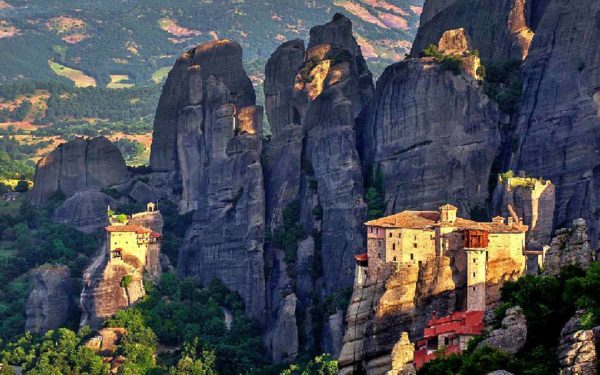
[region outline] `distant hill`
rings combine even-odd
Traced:
[[[266,59],[284,41],[296,38],[307,39],[309,29],[315,25],[325,23],[337,12],[342,12],[352,19],[359,43],[373,70],[377,73],[386,65],[402,58],[409,49],[417,28],[423,0],[171,0],[167,2],[156,0],[85,0],[75,1],[53,0],[0,0],[0,83],[21,79],[71,81],[80,86],[105,86],[119,88],[161,81],[181,52],[194,45],[216,38],[228,38],[236,40],[243,46],[248,70],[255,82],[260,81]]]

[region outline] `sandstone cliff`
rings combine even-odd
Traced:
[[[546,5],[544,15],[537,27],[535,36],[523,68],[523,97],[516,135],[519,147],[513,158],[513,170],[523,170],[532,175],[549,179],[556,185],[557,197],[555,219],[555,226],[560,227],[580,217],[585,218],[592,230],[592,242],[596,242],[598,222],[593,208],[597,206],[600,175],[597,132],[600,125],[599,107],[600,97],[597,86],[600,81],[600,57],[596,42],[600,34],[598,19],[600,12],[600,3],[581,0],[567,2],[552,0]]]
[[[179,274],[196,278],[205,284],[216,278],[222,280],[227,287],[240,293],[251,316],[263,321],[265,301],[263,250],[265,211],[264,185],[260,157],[262,146],[262,107],[256,107],[253,87],[242,66],[242,49],[237,43],[227,40],[218,40],[201,45],[189,51],[178,59],[165,84],[156,115],[151,156],[153,170],[177,171],[181,180],[183,189],[180,207],[181,212],[195,211],[193,224],[189,229],[179,256]]]
[[[387,68],[379,80],[374,98],[365,110],[361,133],[362,155],[366,170],[377,171],[382,175],[388,213],[396,213],[406,209],[434,209],[447,202],[451,202],[470,215],[485,208],[489,196],[488,181],[501,141],[498,123],[505,120],[497,107],[483,92],[478,82],[463,68],[467,62],[478,63],[477,57],[464,55],[462,73],[457,75],[445,69],[432,58],[410,59],[395,64]],[[447,32],[439,42],[439,49],[454,54],[466,54],[470,43],[463,29]]]
[[[79,191],[89,188],[101,189],[127,181],[128,174],[125,162],[119,150],[107,139],[103,137],[97,137],[92,139],[79,138],[60,145],[53,151],[38,161],[34,181],[34,186],[30,194],[30,198],[34,204],[44,204],[50,196],[58,191],[68,197]]]
[[[27,320],[24,330],[43,335],[48,331],[60,328],[67,322],[73,312],[76,308],[73,293],[75,289],[70,276],[70,272],[67,266],[42,266],[32,271],[30,276],[33,288],[27,300],[26,309]]]
[[[206,81],[210,76],[215,81],[219,81],[227,90],[221,104],[226,102],[233,103],[238,109],[255,104],[255,95],[253,87],[242,66],[242,48],[236,43],[229,40],[216,40],[199,46],[188,51],[179,58],[170,72],[163,88],[156,112],[151,151],[150,162],[154,171],[167,171],[178,170],[182,167],[178,161],[177,149],[179,120],[177,113],[187,106],[194,106],[200,104],[203,100],[203,95],[211,95],[210,88],[203,88],[201,82]]]
[[[99,252],[91,265],[83,273],[83,289],[80,296],[80,307],[82,311],[80,326],[88,326],[92,329],[100,329],[103,320],[110,317],[119,310],[127,307],[141,298],[145,295],[143,283],[143,270],[132,273],[133,266],[125,262],[113,265],[109,260],[109,253],[105,243],[100,247]],[[125,287],[121,285],[126,275],[131,276],[131,282]]]

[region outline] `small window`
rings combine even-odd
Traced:
[[[475,278],[476,277],[476,273],[474,272],[473,271],[472,277]]]
[[[401,234],[399,231],[398,236],[398,238],[401,238]]]
[[[394,263],[396,260],[397,262],[397,258],[395,255],[393,258]]]
[[[411,253],[410,255],[410,259],[413,260],[414,260],[414,254]]]
[[[389,236],[391,239],[393,234],[391,232],[390,231]]]
[[[414,238],[415,242],[417,240],[417,236],[415,234]]]
[[[396,246],[395,242],[392,246],[392,249],[395,250],[396,250]]]
[[[417,243],[414,243],[413,246],[415,248],[417,248]]]
[[[473,291],[475,291],[475,287],[473,285],[472,290]]]
[[[476,263],[476,259],[474,257],[473,259],[473,263],[475,264]]]

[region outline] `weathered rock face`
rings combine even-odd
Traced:
[[[560,375],[597,375],[598,352],[600,341],[600,327],[588,330],[583,330],[579,322],[583,312],[579,311],[574,317],[569,320],[561,332],[561,338],[558,352],[560,367]]]
[[[552,238],[554,210],[555,210],[555,186],[549,181],[545,181],[538,179],[518,177],[511,177],[499,182],[494,192],[493,199],[494,213],[503,217],[512,217],[514,221],[522,220],[524,224],[529,227],[527,234],[527,249],[532,250],[537,249],[541,250],[543,246],[549,245]]]
[[[406,60],[388,67],[379,80],[375,96],[366,112],[364,123],[361,127],[361,139],[365,168],[379,171],[383,177],[388,213],[395,213],[407,209],[434,209],[447,202],[453,202],[462,211],[471,215],[473,210],[483,208],[488,197],[488,180],[496,154],[501,142],[498,125],[502,118],[497,106],[484,95],[478,83],[465,73],[457,76],[449,71],[445,71],[430,58]]]
[[[446,8],[456,2],[458,0],[425,0],[422,13],[420,19],[420,24],[425,25]]]
[[[597,152],[599,143],[597,133],[600,126],[598,83],[600,79],[600,54],[596,42],[600,36],[599,17],[600,3],[581,0],[568,2],[553,0],[547,4],[523,68],[524,89],[516,136],[520,145],[513,159],[513,170],[524,170],[529,174],[551,180],[556,186],[556,203],[555,226],[560,227],[580,217],[586,219],[593,235],[591,241],[596,242],[598,222],[592,208],[597,206],[599,190],[598,167],[600,163],[600,156]]]
[[[298,336],[298,331],[296,319],[296,309],[297,299],[295,294],[288,294],[283,300],[280,308],[278,317],[269,336],[269,347],[268,349],[271,354],[273,362],[278,363],[294,361],[299,351]]]
[[[49,330],[57,329],[65,324],[76,307],[73,298],[74,286],[71,279],[69,270],[67,266],[42,266],[32,271],[30,276],[33,288],[27,300],[26,309],[26,315],[27,317],[25,330],[42,335]]]
[[[227,40],[220,40],[201,45],[183,55],[172,70],[161,95],[155,123],[151,159],[153,170],[175,170],[180,174],[183,190],[180,208],[182,212],[195,211],[194,221],[188,232],[179,256],[179,275],[195,277],[205,284],[218,277],[229,288],[240,293],[251,316],[262,320],[264,316],[265,296],[263,261],[263,250],[265,211],[264,185],[260,157],[262,146],[262,108],[254,106],[255,96],[252,86],[242,67],[242,50],[237,43]]]
[[[556,276],[560,275],[560,270],[566,266],[573,265],[586,270],[590,265],[594,259],[594,252],[588,238],[586,222],[582,218],[574,221],[570,229],[558,229],[546,254],[544,264],[544,273],[548,275]]]
[[[79,191],[90,188],[100,189],[125,182],[129,178],[125,162],[118,148],[104,137],[97,137],[92,139],[79,138],[60,145],[52,152],[39,160],[37,166],[30,198],[34,204],[43,204],[53,193],[60,192],[68,197]]]
[[[316,337],[312,325],[311,307],[315,302],[315,295],[322,296],[352,285],[353,269],[352,255],[361,252],[363,244],[362,222],[365,218],[365,205],[363,199],[363,179],[356,141],[355,119],[373,93],[372,78],[352,33],[352,25],[349,19],[338,14],[328,23],[311,29],[308,49],[299,41],[287,42],[277,49],[267,64],[265,82],[266,109],[273,135],[263,154],[266,189],[267,223],[272,230],[280,230],[283,224],[282,213],[290,203],[297,202],[299,221],[308,237],[299,243],[293,264],[283,264],[281,250],[271,246],[267,247],[268,289],[268,324],[272,325],[280,319],[279,301],[292,291],[298,298],[298,328],[304,331],[306,347],[321,344],[334,352],[339,351],[342,325],[336,314],[324,318],[322,337]],[[293,274],[294,280],[290,280],[289,273]]]
[[[527,336],[527,322],[522,309],[518,306],[507,309],[506,315],[502,321],[502,327],[496,330],[492,330],[489,334],[483,341],[479,343],[478,348],[481,348],[487,346],[500,349],[510,354],[515,354],[521,350],[525,344]]]
[[[415,349],[414,344],[411,343],[407,332],[403,332],[400,339],[393,348],[391,356],[392,360],[392,369],[388,373],[388,375],[412,375],[417,374],[413,363],[414,359],[414,353]]]
[[[265,173],[266,207],[267,223],[271,228],[280,227],[282,211],[290,202],[297,198],[300,185],[301,169],[301,157],[303,141],[302,120],[300,114],[293,106],[294,84],[296,76],[304,61],[305,50],[303,41],[295,40],[282,44],[273,54],[266,65],[264,86],[266,106],[266,112],[271,126],[272,138],[266,145],[263,152],[265,156],[263,166]]]
[[[212,77],[214,81],[212,85],[219,83],[226,89],[225,98],[221,97],[222,103],[233,103],[238,109],[255,104],[255,95],[253,87],[242,66],[242,48],[236,43],[229,40],[217,40],[199,46],[183,54],[178,60],[169,74],[160,98],[155,117],[150,162],[154,171],[166,171],[179,170],[182,166],[178,160],[178,129],[181,125],[178,113],[189,105],[182,117],[189,118],[194,106],[211,99],[204,95],[210,95],[213,89],[204,87],[202,83]]]
[[[71,225],[84,232],[91,233],[105,226],[108,219],[108,207],[116,207],[119,203],[109,196],[97,190],[86,190],[76,193],[65,200],[60,206],[55,209],[52,219],[54,223],[66,224]]]
[[[412,47],[411,56],[416,57],[430,44],[436,44],[444,32],[453,29],[464,28],[472,41],[472,48],[478,50],[483,59],[504,60],[510,59],[521,60],[526,57],[533,34],[528,25],[526,0],[487,0],[481,1],[465,0],[443,1],[429,1],[425,4],[418,33]],[[536,9],[534,13],[538,14],[540,10]]]
[[[132,266],[124,262],[118,264],[114,264],[109,261],[108,251],[105,244],[103,245],[93,263],[84,271],[83,278],[83,289],[80,296],[80,306],[82,310],[82,314],[80,325],[82,327],[86,325],[93,329],[99,329],[103,320],[111,316],[119,310],[125,308],[134,303],[144,296],[145,292],[143,284],[143,274],[137,273],[134,274],[130,283],[127,287],[122,287],[121,284],[126,275],[130,275]]]

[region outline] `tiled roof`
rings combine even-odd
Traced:
[[[366,222],[365,225],[370,226],[411,229],[432,229],[433,227],[440,226],[440,214],[436,211],[404,211],[399,213],[382,218]],[[515,223],[509,224],[494,222],[478,222],[457,217],[453,223],[443,222],[444,227],[451,226],[460,230],[465,229],[472,229],[485,230],[491,233],[522,233],[527,231],[527,226]]]
[[[368,259],[368,254],[366,253],[362,254],[359,254],[354,256],[354,258],[358,261],[367,261]]]
[[[107,232],[134,232],[138,234],[141,234],[152,233],[152,231],[148,229],[141,226],[135,225],[111,225],[111,226],[104,227]]]

